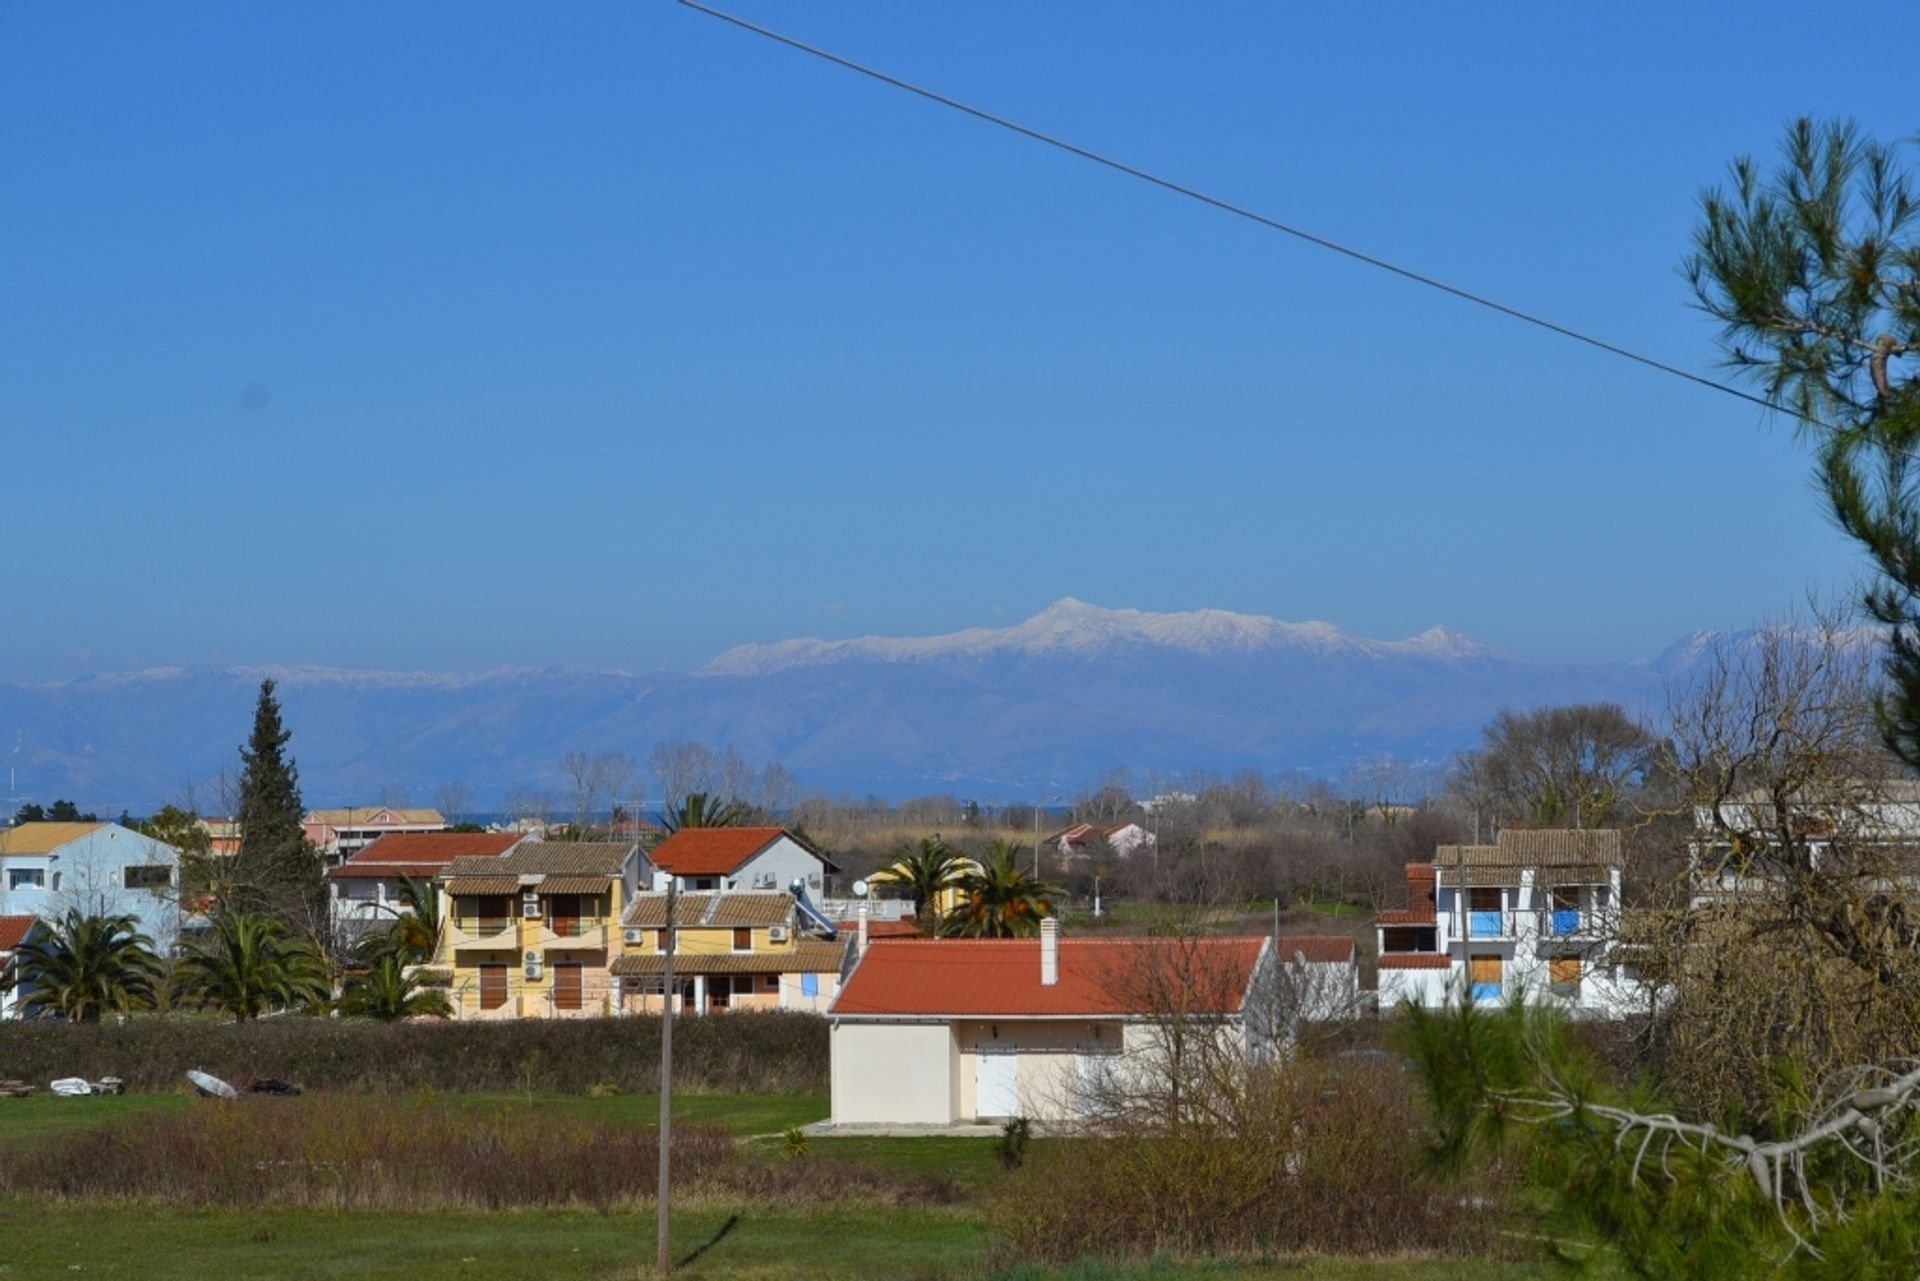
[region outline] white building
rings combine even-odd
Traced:
[[[1056,923],[1048,919],[1038,940],[878,940],[867,945],[830,1008],[831,1125],[945,1126],[964,1121],[1022,1116],[1041,1121],[1070,1121],[1083,1082],[1139,1065],[1154,1053],[1156,1020],[1165,1014],[1152,992],[1185,992],[1200,1017],[1248,1058],[1269,1053],[1275,1040],[1259,1008],[1273,954],[1272,940],[1261,937],[1059,939]]]
[[[385,835],[398,833],[442,832],[448,824],[438,810],[428,808],[381,806],[313,810],[303,821],[304,831],[330,867],[350,858]]]
[[[647,852],[653,868],[652,889],[664,892],[672,879],[683,892],[742,890],[753,891],[787,891],[797,880],[816,901],[823,895],[825,874],[839,871],[826,857],[780,827],[774,827],[683,828]]]
[[[524,839],[519,832],[495,833],[410,832],[389,834],[364,847],[327,873],[331,914],[336,935],[346,940],[372,929],[390,927],[404,910],[400,881],[406,876],[432,883],[455,858],[502,856]]]
[[[1046,838],[1063,859],[1090,855],[1102,841],[1117,857],[1128,858],[1138,853],[1153,854],[1157,845],[1157,838],[1152,832],[1135,822],[1128,821],[1112,825],[1076,824]]]
[[[1529,831],[1501,830],[1496,846],[1438,846],[1432,865],[1408,865],[1408,907],[1379,914],[1378,995],[1383,1011],[1405,1000],[1432,1008],[1463,992],[1476,1001],[1503,1003],[1517,997],[1590,1015],[1617,1017],[1646,1008],[1645,987],[1615,955],[1621,912],[1621,849],[1618,831]]]
[[[38,918],[30,915],[0,916],[0,1019],[19,1017],[23,1003],[32,990],[31,985],[22,981],[18,963],[18,949],[45,928]]]
[[[0,915],[32,915],[48,921],[76,909],[88,915],[130,915],[163,955],[177,944],[180,926],[180,852],[175,847],[110,822],[34,822],[0,830]]]

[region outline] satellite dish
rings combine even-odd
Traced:
[[[856,880],[852,885],[852,891],[855,897],[863,897],[867,895],[869,888],[868,883],[864,880]]]

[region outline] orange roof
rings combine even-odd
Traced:
[[[1384,969],[1446,969],[1453,963],[1448,954],[1424,953],[1382,953],[1378,959],[1378,967]]]
[[[1436,868],[1430,864],[1406,864],[1408,908],[1383,910],[1377,914],[1377,924],[1387,926],[1422,925],[1436,924],[1435,886],[1436,882]]]
[[[1302,956],[1310,963],[1348,963],[1357,958],[1357,942],[1350,936],[1300,935],[1296,936],[1281,936],[1278,940],[1277,952],[1280,960],[1287,963],[1293,962],[1296,956]]]
[[[37,918],[32,915],[0,915],[0,952],[11,952],[20,946],[37,923]]]
[[[1242,1008],[1257,960],[1269,941],[1262,937],[1061,939],[1057,984],[1041,985],[1039,940],[889,939],[871,942],[830,1008],[830,1016],[976,1017],[981,1016],[1121,1016],[1145,1014],[1183,994],[1207,1014],[1233,1014]]]
[[[431,877],[441,873],[454,858],[499,856],[523,839],[520,833],[432,833],[390,833],[379,837],[329,873],[334,879],[379,878],[405,875]]]
[[[732,872],[786,833],[780,827],[720,827],[716,828],[683,828],[655,847],[648,856],[656,866],[673,875],[724,875]]]

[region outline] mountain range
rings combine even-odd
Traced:
[[[1438,761],[1473,742],[1496,710],[1603,698],[1650,711],[1718,634],[1696,632],[1645,662],[1581,665],[1528,662],[1441,626],[1403,640],[1368,640],[1322,622],[1294,623],[1214,609],[1168,614],[1099,607],[1068,598],[1017,625],[934,636],[795,640],[730,648],[691,674],[516,668],[461,674],[298,667],[152,670],[97,675],[51,684],[0,684],[0,740],[19,798],[69,797],[101,811],[147,810],[235,766],[261,678],[276,679],[309,804],[362,804],[399,789],[426,803],[444,781],[463,780],[484,807],[514,788],[559,787],[564,752],[623,750],[642,762],[655,744],[681,739],[734,748],[752,762],[781,761],[806,788],[899,796],[938,791],[981,799],[1018,799],[1081,787],[1111,766],[1170,771],[1292,770],[1331,777],[1385,753],[1407,762]]]

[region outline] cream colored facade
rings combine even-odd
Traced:
[[[787,893],[730,892],[680,895],[674,937],[676,1013],[706,1014],[732,1010],[798,1010],[823,1013],[839,991],[840,973],[849,940],[844,933],[828,940],[803,930]],[[620,982],[619,1009],[627,1013],[658,1014],[663,1004],[660,981],[664,967],[666,935],[664,894],[639,895],[626,915],[621,958],[612,971]]]

